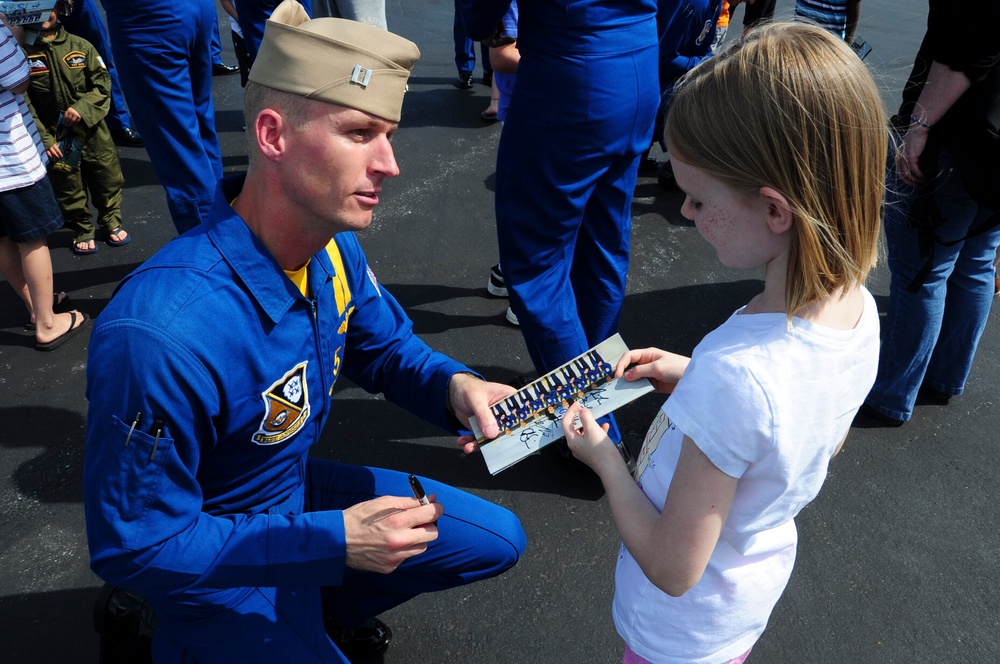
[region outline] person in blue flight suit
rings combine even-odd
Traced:
[[[618,2],[540,0],[519,4],[518,44],[521,60],[498,150],[495,200],[499,255],[510,299],[536,370],[542,376],[616,333],[624,297],[629,258],[631,207],[640,155],[649,147],[658,102],[656,0],[622,0]],[[468,36],[478,40],[491,33],[508,4],[494,0],[459,0]]]
[[[214,184],[222,175],[221,151],[215,129],[214,106],[211,93],[212,75],[210,44],[217,17],[213,0],[192,0],[188,2],[169,0],[144,0],[141,4],[129,0],[103,0],[111,43],[124,93],[158,178],[165,190],[168,207],[178,234],[207,221],[214,196]]]
[[[250,63],[254,62],[263,37],[266,22],[272,12],[278,5],[281,0],[233,0],[237,11],[238,20],[247,49]],[[299,0],[307,15],[312,16],[311,0]]]
[[[127,147],[143,147],[141,136],[132,126],[119,80],[116,66],[104,24],[92,0],[77,0],[68,3],[69,11],[62,18],[64,28],[70,33],[83,38],[93,45],[103,60],[111,79],[111,107],[105,121],[116,144]]]
[[[245,104],[251,147],[247,174],[221,180],[208,223],[174,240],[122,282],[94,327],[88,364],[88,427],[84,469],[85,510],[92,569],[107,582],[144,595],[159,621],[151,646],[156,662],[343,662],[384,651],[392,632],[374,616],[420,593],[449,588],[500,574],[518,561],[527,543],[521,524],[510,511],[426,478],[427,505],[412,496],[407,474],[309,457],[333,406],[332,390],[340,374],[441,426],[458,431],[474,414],[489,438],[499,433],[489,405],[515,392],[512,387],[484,381],[459,362],[432,350],[416,336],[403,309],[378,283],[353,232],[369,226],[384,180],[399,173],[389,140],[397,128],[408,74],[419,53],[413,42],[360,22],[330,18],[311,20],[295,0],[287,0],[273,12],[246,90]],[[473,446],[475,437],[465,434],[458,443]]]
[[[654,138],[666,153],[666,145],[663,136],[666,116],[675,85],[680,78],[699,63],[711,56],[722,4],[721,0],[660,0],[657,16],[657,28],[659,36],[659,63],[658,72],[661,98],[654,130]],[[662,188],[672,190],[677,188],[671,164],[668,160],[659,165],[658,182]]]

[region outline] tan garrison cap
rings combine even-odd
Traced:
[[[248,79],[263,86],[309,98],[333,103],[363,111],[399,123],[403,98],[410,70],[420,54],[416,45],[407,39],[373,26],[354,21],[334,18],[311,19],[297,0],[284,0],[274,11],[266,23],[263,39]]]

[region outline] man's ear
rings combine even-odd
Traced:
[[[271,161],[280,161],[284,152],[284,133],[288,127],[279,113],[273,109],[265,108],[258,115],[253,124],[253,130],[256,137],[258,149],[265,158]]]
[[[783,194],[770,187],[764,186],[759,189],[758,193],[763,199],[764,204],[767,206],[767,223],[772,232],[779,234],[786,232],[791,229],[794,217],[787,200]]]

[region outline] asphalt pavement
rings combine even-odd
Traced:
[[[799,517],[800,547],[796,570],[749,662],[892,663],[1000,661],[1000,529],[996,528],[1000,416],[997,405],[1000,328],[992,313],[966,391],[947,406],[921,405],[908,424],[898,429],[854,428],[820,495]],[[377,397],[343,384],[316,456],[405,470],[434,477],[506,506],[520,516],[530,543],[518,566],[498,579],[413,600],[383,616],[396,635],[384,662],[607,664],[620,661],[623,649],[609,616],[618,541],[600,482],[581,465],[544,452],[492,477],[480,457],[460,455],[452,438]],[[389,28],[417,42],[423,54],[413,73],[395,146],[402,174],[386,184],[373,226],[360,236],[376,275],[405,306],[422,338],[495,380],[508,381],[532,369],[520,333],[503,319],[507,301],[488,296],[484,287],[496,253],[493,207],[494,160],[500,126],[480,120],[490,96],[478,66],[473,90],[453,88],[452,2],[444,0],[387,2]],[[99,644],[91,622],[91,605],[101,582],[88,568],[81,483],[86,411],[84,388],[89,336],[82,334],[51,354],[34,351],[23,308],[9,287],[0,286],[0,615],[0,660],[19,663],[94,662]],[[633,257],[620,334],[630,347],[653,345],[685,353],[761,287],[761,273],[724,269],[693,227],[679,215],[680,194],[661,192],[653,178],[641,177],[634,200]],[[117,282],[175,235],[162,192],[143,149],[119,149],[126,180],[123,213],[134,242],[120,249],[101,245],[97,256],[73,257],[66,229],[49,237],[57,288],[68,292],[75,306],[94,317],[103,310]],[[873,45],[869,63],[892,111],[924,30],[926,3],[887,0],[863,3],[860,33]],[[227,173],[246,165],[238,75],[214,79],[217,120]],[[618,411],[618,421],[634,454],[662,398],[651,394]],[[869,284],[884,311],[888,276],[883,262]],[[739,119],[718,122],[739,141]],[[235,62],[222,21],[226,61]],[[790,14],[792,2],[782,1],[778,16]]]

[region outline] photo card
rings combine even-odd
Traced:
[[[491,441],[485,439],[474,417],[470,421],[490,473],[495,475],[545,446],[563,437],[561,421],[568,407],[575,402],[580,402],[597,417],[601,417],[653,390],[651,383],[644,378],[630,383],[623,378],[614,379],[614,369],[621,357],[629,350],[618,333],[558,368],[527,385],[514,394],[491,406],[500,429],[500,435]]]

